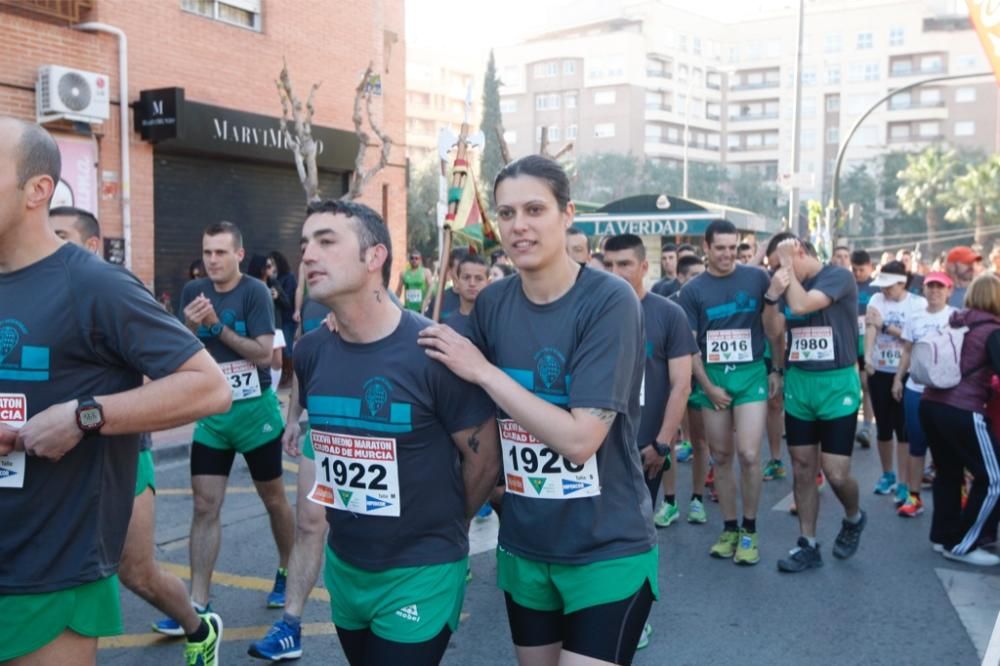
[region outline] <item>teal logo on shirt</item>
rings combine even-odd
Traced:
[[[0,320],[0,379],[19,381],[48,381],[49,377],[50,357],[50,351],[48,347],[41,347],[24,344],[24,340],[28,334],[28,329],[21,321],[14,319]]]
[[[754,313],[760,310],[760,305],[758,299],[752,297],[746,292],[741,290],[736,293],[733,301],[712,307],[706,309],[706,315],[709,321],[727,318],[742,313]]]
[[[805,315],[797,315],[793,313],[790,307],[786,305],[784,308],[784,315],[787,320],[794,321],[803,321],[809,318]]]
[[[375,417],[389,402],[389,396],[392,390],[392,387],[388,380],[383,377],[379,376],[368,380],[364,385],[364,402],[370,416]]]
[[[563,367],[565,359],[559,351],[552,348],[544,348],[535,354],[536,370],[545,388],[550,389],[554,387],[562,374]]]

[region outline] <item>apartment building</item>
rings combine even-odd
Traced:
[[[471,86],[472,111],[469,117],[471,132],[476,132],[482,115],[482,82],[486,62],[456,61],[453,52],[440,52],[422,47],[408,48],[406,68],[406,99],[407,105],[406,132],[407,156],[412,164],[423,164],[438,154],[438,143],[439,131],[445,127],[457,134],[465,117],[466,99]]]
[[[709,18],[672,7],[669,2],[644,1],[627,4],[612,15],[572,22],[496,52],[504,86],[501,90],[503,118],[512,152],[517,156],[537,150],[541,128],[548,125],[550,141],[557,145],[574,140],[576,154],[619,152],[680,164],[686,151],[689,160],[725,165],[732,174],[753,170],[771,181],[791,172],[797,15],[792,9],[759,13],[730,22],[724,17]],[[988,72],[989,66],[961,2],[912,0],[814,0],[805,4],[800,143],[801,198],[825,198],[840,142],[861,114],[888,92],[929,77]],[[846,169],[890,150],[916,150],[935,142],[992,152],[1000,150],[1000,94],[991,76],[922,86],[897,96],[871,114],[860,126],[845,156]]]

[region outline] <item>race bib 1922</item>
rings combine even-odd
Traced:
[[[592,456],[582,465],[574,464],[538,440],[513,420],[503,419],[498,422],[500,432],[507,492],[532,499],[575,499],[601,495],[596,455]]]
[[[392,438],[368,437],[322,432],[312,429],[310,433],[310,439],[315,455],[316,479],[308,497],[311,501],[329,508],[365,515],[399,517],[401,505],[396,439]]]

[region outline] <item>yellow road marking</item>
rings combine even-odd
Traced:
[[[192,488],[156,488],[156,494],[160,496],[188,496],[192,495]],[[226,494],[248,494],[257,492],[255,487],[237,486],[235,487],[227,487]],[[286,492],[296,492],[297,488],[295,485],[285,484],[285,488]]]
[[[178,638],[168,637],[151,632],[140,634],[132,634],[103,638],[99,640],[99,649],[117,649],[146,647],[179,642]],[[241,641],[258,639],[266,634],[270,629],[270,624],[250,627],[224,627],[223,634],[223,642],[241,640]],[[311,636],[330,635],[336,633],[336,627],[331,623],[302,623],[302,635]]]
[[[215,571],[213,575],[213,582],[229,587],[233,587],[241,589],[270,592],[273,586],[273,580],[257,577],[232,574]],[[158,565],[167,571],[185,580],[190,580],[190,570],[188,566],[165,562],[159,562]],[[330,598],[327,589],[314,588],[310,591],[309,598],[315,600],[329,602]]]

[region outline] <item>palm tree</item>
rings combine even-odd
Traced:
[[[955,179],[946,199],[950,206],[944,218],[950,221],[958,221],[975,222],[975,243],[982,245],[982,231],[988,217],[993,218],[1000,216],[1000,155],[994,155],[982,163],[969,166],[965,174]]]
[[[921,211],[925,212],[928,238],[928,246],[931,253],[937,252],[937,233],[942,219],[941,208],[947,205],[946,199],[959,167],[959,162],[955,152],[951,150],[946,151],[939,147],[931,147],[917,155],[907,155],[907,167],[896,174],[902,183],[896,192],[901,207],[907,214],[914,214]]]

